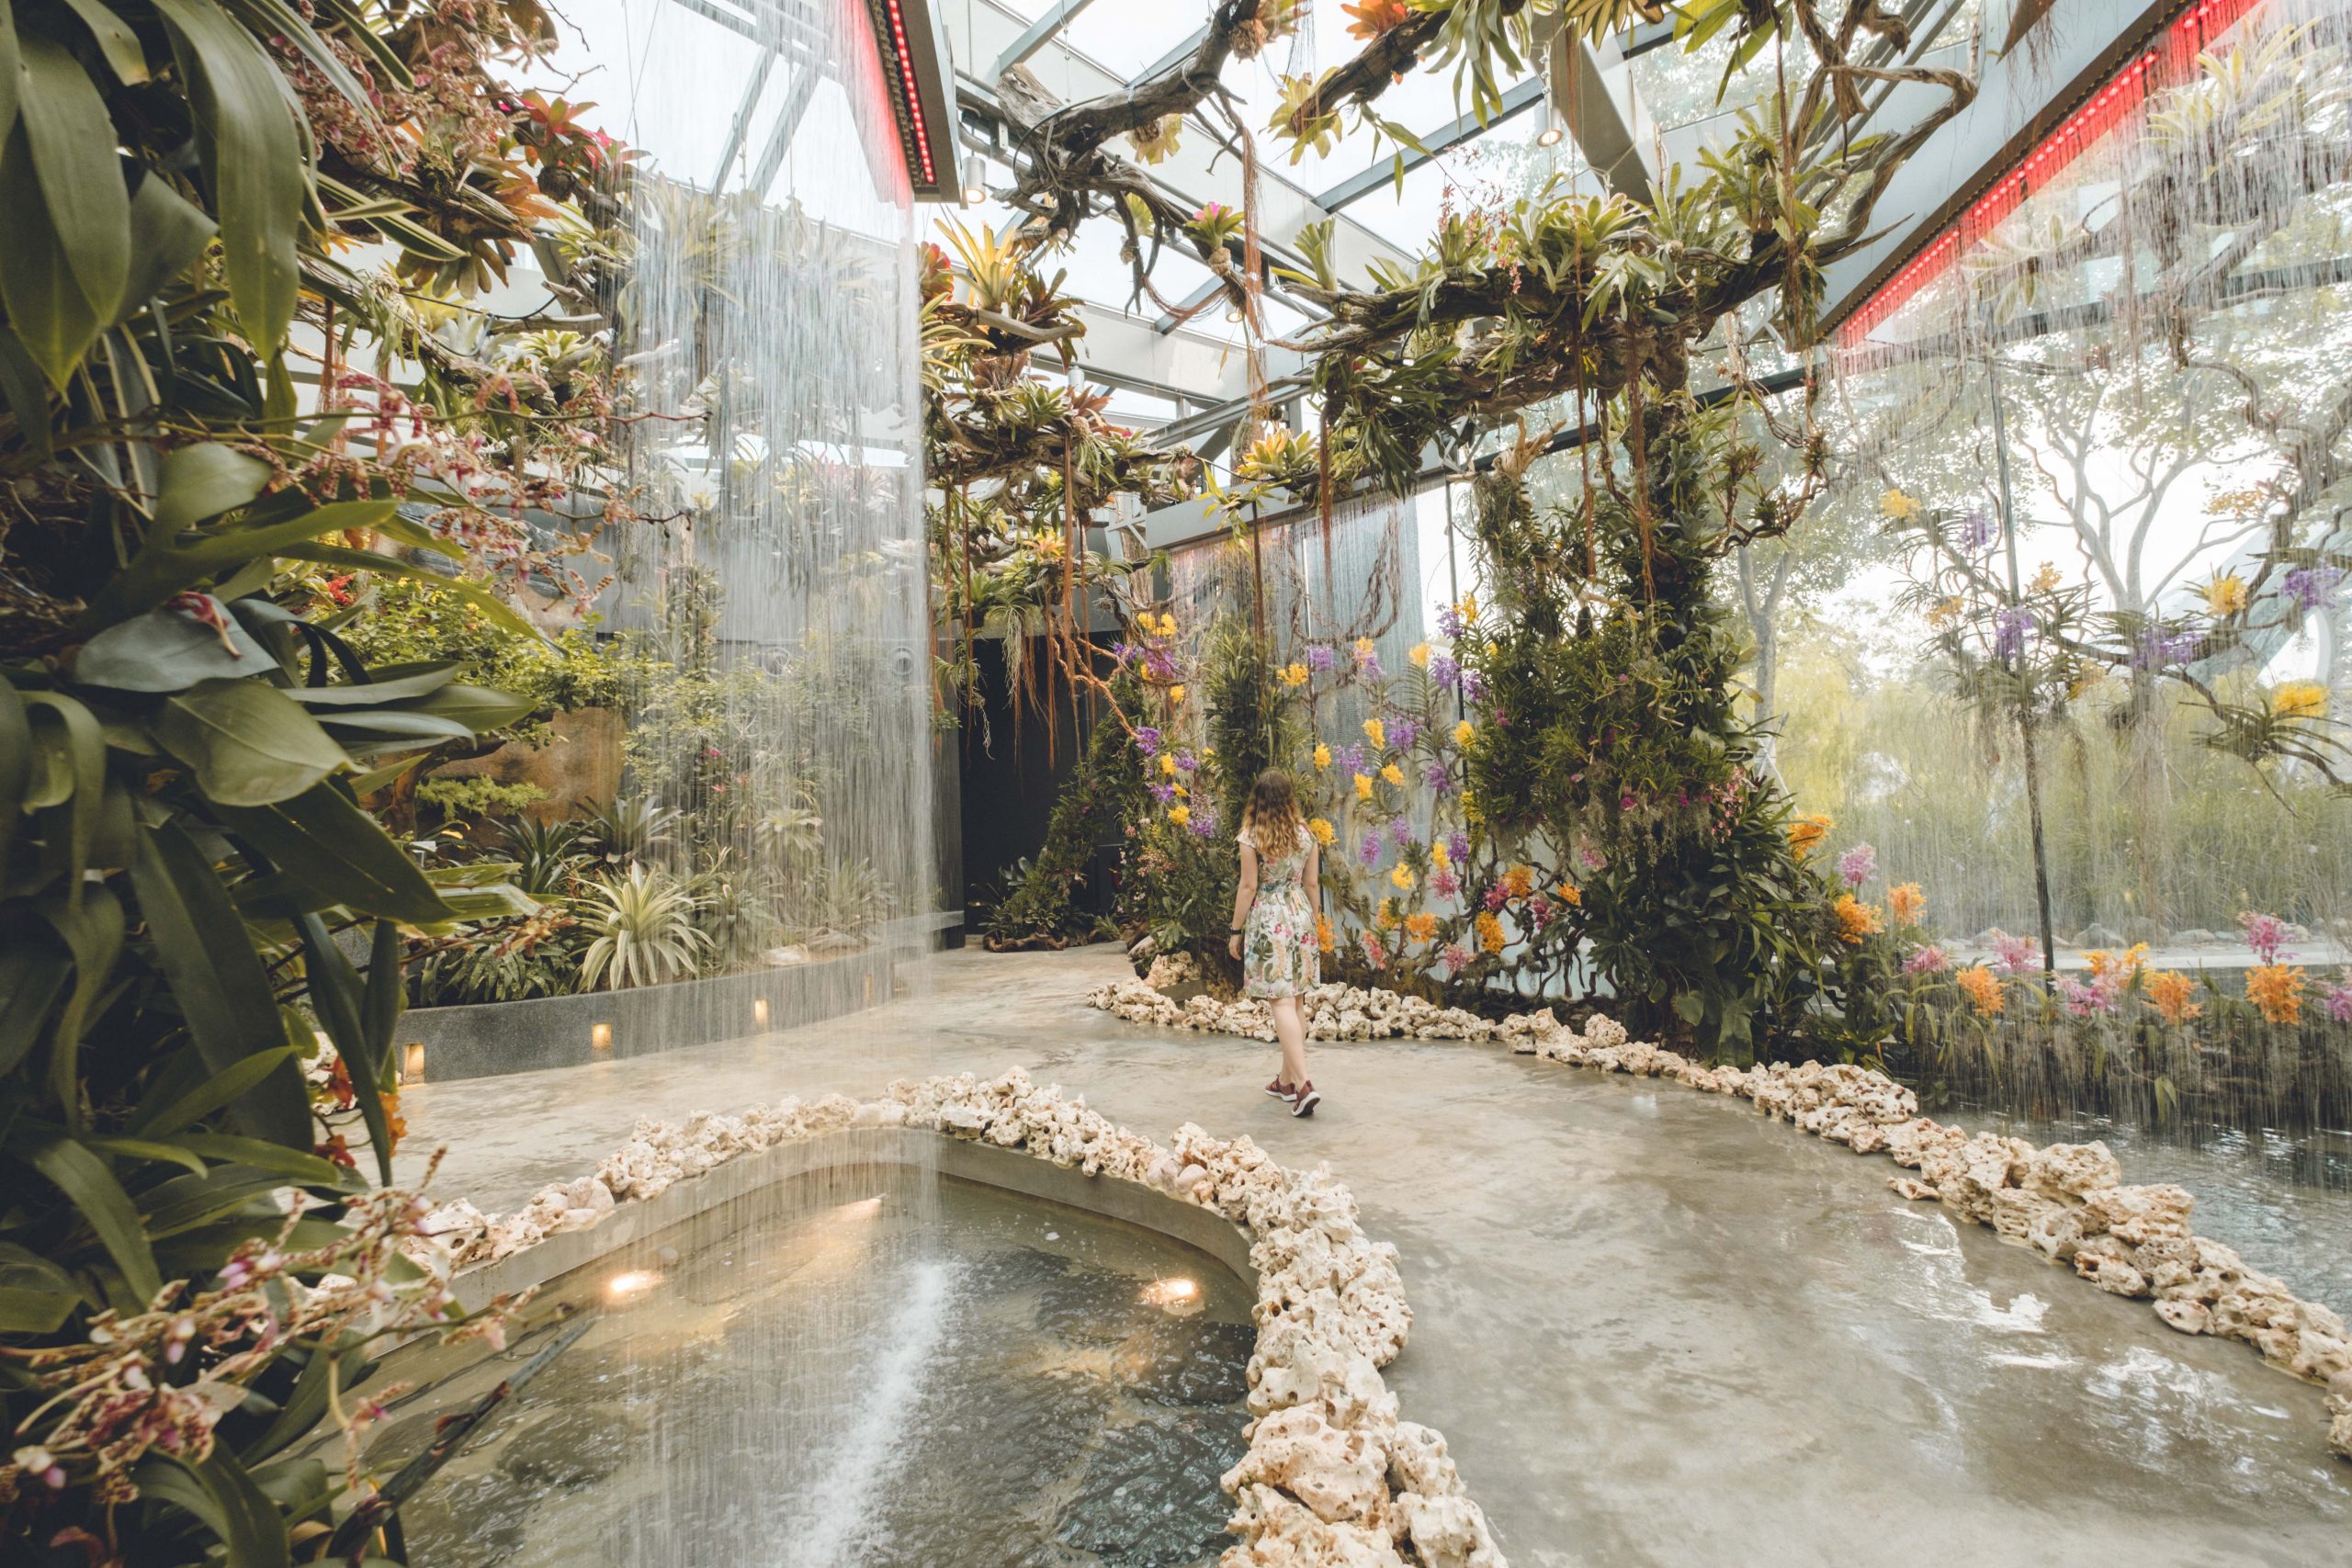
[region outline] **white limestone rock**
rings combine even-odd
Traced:
[[[1384,1519],[1390,1496],[1385,1479],[1388,1466],[1386,1450],[1362,1428],[1350,1430],[1332,1426],[1317,1407],[1296,1406],[1259,1418],[1251,1432],[1250,1449],[1240,1462],[1222,1479],[1226,1491],[1238,1495],[1243,1486],[1274,1487],[1303,1503],[1326,1523],[1370,1523]]]

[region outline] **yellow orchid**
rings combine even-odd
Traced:
[[[1359,772],[1352,776],[1357,796],[1361,800],[1372,799],[1374,780],[1368,775]]]
[[[2250,597],[2248,587],[2244,579],[2233,572],[2219,574],[2199,591],[2211,614],[2217,616],[2228,616],[2242,613],[2248,607]]]
[[[1327,744],[1319,743],[1315,747],[1312,756],[1313,765],[1318,770],[1328,769],[1332,760],[1330,750]]]

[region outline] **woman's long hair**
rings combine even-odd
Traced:
[[[1294,853],[1305,826],[1289,773],[1278,768],[1270,768],[1258,774],[1243,814],[1241,832],[1262,857],[1277,858]]]

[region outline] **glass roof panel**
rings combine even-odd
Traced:
[[[1157,0],[1148,6],[1132,0],[1097,0],[1063,26],[1059,35],[1071,48],[1124,78],[1132,78],[1154,63],[1204,24],[1210,8],[1203,0]]]

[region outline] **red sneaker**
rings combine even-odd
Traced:
[[[1292,1098],[1292,1114],[1295,1117],[1303,1118],[1311,1116],[1322,1098],[1310,1080],[1300,1085]]]
[[[1296,1091],[1294,1087],[1283,1081],[1277,1077],[1265,1087],[1265,1093],[1272,1097],[1281,1100],[1289,1100],[1295,1098]]]

